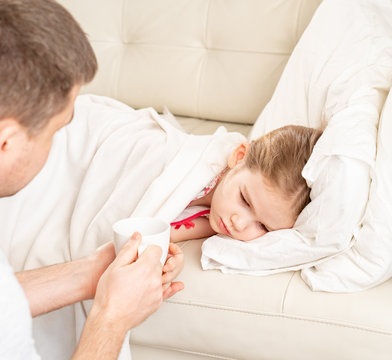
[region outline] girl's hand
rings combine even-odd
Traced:
[[[184,288],[184,284],[181,282],[172,282],[178,276],[182,269],[184,264],[184,256],[182,251],[179,246],[173,243],[169,243],[168,256],[165,264],[163,267],[162,281],[163,293],[163,299],[165,300]]]

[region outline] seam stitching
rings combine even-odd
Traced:
[[[292,48],[293,50],[295,46],[299,39],[299,33],[300,21],[301,15],[303,15],[304,0],[302,0],[299,5],[298,8],[296,16],[295,32],[294,33],[293,44]]]
[[[208,62],[208,55],[204,54],[201,65],[198,80],[198,86],[196,98],[196,114],[200,119],[200,105],[201,91],[204,72],[206,65],[207,60]],[[207,5],[207,9],[205,22],[204,35],[204,42],[205,46],[204,50],[207,54],[209,49],[208,50],[207,37],[208,35],[209,17],[211,2],[211,0],[209,0]],[[199,48],[202,49],[204,48]]]
[[[119,91],[122,65],[124,56],[123,57],[124,47],[125,42],[124,39],[125,39],[124,34],[125,12],[126,0],[123,0],[121,10],[121,39],[120,43],[122,44],[121,49],[121,54],[122,52],[119,62],[117,72],[117,78],[115,91],[115,95],[116,99],[119,99]]]
[[[234,309],[230,308],[218,307],[211,305],[204,304],[186,303],[178,302],[171,300],[167,300],[166,303],[203,308],[211,309],[219,311],[241,313],[249,315],[264,317],[269,317],[284,318],[292,320],[315,323],[321,324],[334,327],[340,327],[352,329],[365,332],[376,333],[382,335],[388,336],[392,336],[392,332],[385,330],[372,329],[363,327],[336,322],[315,319],[311,319],[293,315],[281,314],[276,314],[256,312],[251,311]]]
[[[282,300],[281,307],[281,312],[284,313],[285,309],[285,304],[289,287],[295,274],[295,272],[294,271],[288,282],[286,286]]]
[[[230,358],[219,355],[212,353],[198,352],[196,351],[186,350],[179,348],[167,346],[159,346],[147,344],[144,344],[140,342],[135,342],[131,340],[131,343],[139,346],[151,348],[163,350],[169,350],[184,353],[196,355],[207,356],[211,358],[213,358],[221,360],[239,360],[236,358]]]
[[[274,51],[264,51],[250,50],[234,49],[214,48],[210,48],[206,49],[205,47],[193,46],[176,45],[160,44],[136,42],[126,42],[121,40],[115,41],[117,40],[107,40],[89,39],[93,43],[106,43],[124,45],[144,46],[149,47],[161,47],[183,49],[203,50],[214,51],[229,52],[251,54],[255,54],[277,56],[290,56],[292,52]]]

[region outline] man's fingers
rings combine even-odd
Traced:
[[[172,290],[172,295],[173,295],[178,292],[183,290],[184,289],[184,285],[183,283],[178,281],[179,282],[173,282],[171,286]]]
[[[168,272],[173,271],[175,267],[175,263],[174,258],[171,258],[167,260],[163,268],[163,272]]]
[[[165,283],[167,284],[163,284],[162,287],[163,292],[165,292],[171,285],[171,283]]]
[[[174,243],[170,243],[169,246],[168,253],[172,255],[178,255],[182,253],[182,251],[181,249],[178,245]]]
[[[170,284],[171,281],[174,280],[174,277],[172,273],[170,272],[164,272],[162,276],[162,283],[165,284]]]
[[[164,291],[162,296],[163,300],[165,300],[176,294],[178,292],[184,289],[184,284],[181,282],[172,282],[169,287],[165,290]]]
[[[158,262],[161,266],[160,262],[160,260],[162,253],[162,249],[157,245],[149,245],[143,252],[140,256],[139,258],[144,261]]]
[[[137,259],[138,249],[139,246],[141,241],[141,237],[140,233],[134,233],[128,241],[119,252],[117,256],[113,262],[113,266],[124,266],[134,262]]]

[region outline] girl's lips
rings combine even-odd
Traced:
[[[218,225],[223,234],[230,235],[230,232],[221,218],[220,219]]]

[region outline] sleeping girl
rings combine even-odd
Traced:
[[[229,157],[226,168],[209,183],[171,224],[171,241],[176,242],[184,240],[207,237],[219,233],[238,240],[247,241],[260,237],[270,231],[292,228],[298,216],[304,207],[308,204],[310,191],[301,173],[312,152],[314,146],[321,134],[321,130],[300,126],[289,125],[275,130],[250,143],[244,143],[238,146]]]

